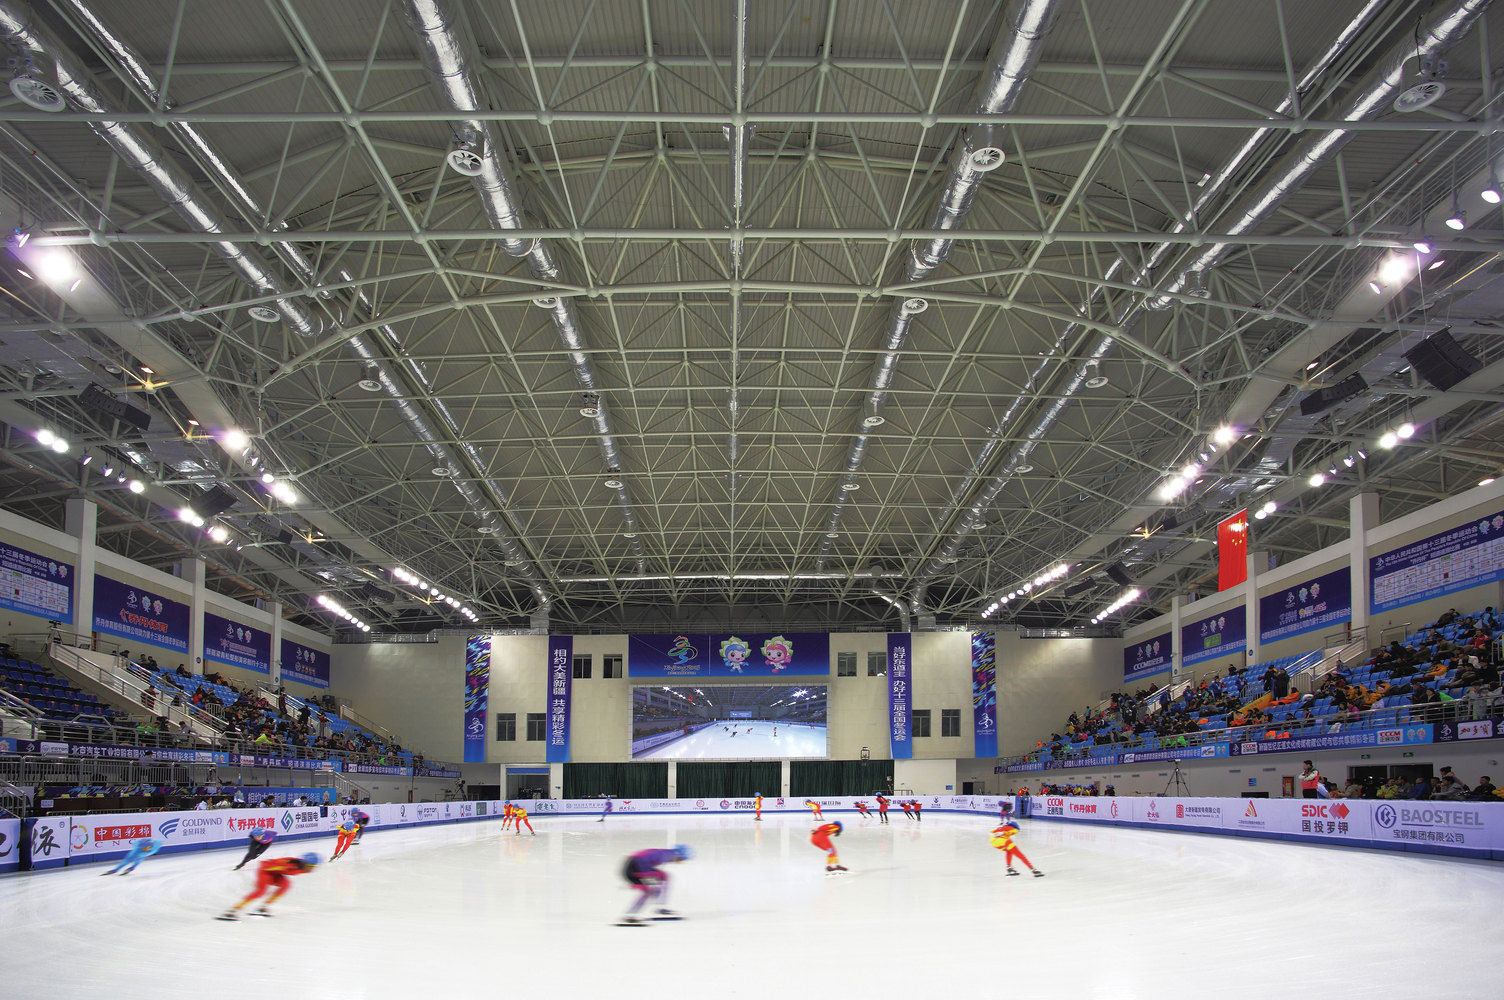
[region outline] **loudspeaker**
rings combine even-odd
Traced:
[[[1113,582],[1123,586],[1131,586],[1134,581],[1124,566],[1120,563],[1115,563],[1106,567],[1105,571],[1107,575]]]
[[[1481,362],[1465,350],[1452,336],[1447,327],[1419,343],[1404,355],[1420,376],[1439,390],[1446,391],[1481,369]]]
[[[284,528],[279,531],[275,539],[278,542],[284,544],[292,544],[297,537],[292,531]]]
[[[189,503],[189,507],[200,516],[207,519],[219,514],[231,508],[238,502],[239,496],[224,486],[217,486],[212,489],[203,493]]]
[[[1300,411],[1303,416],[1311,416],[1366,391],[1369,386],[1360,373],[1355,373],[1333,385],[1320,389],[1314,390],[1300,401]]]
[[[97,384],[90,383],[77,398],[80,406],[132,426],[141,431],[145,431],[149,428],[150,416],[146,411],[130,405],[112,396]]]
[[[1079,596],[1092,590],[1096,585],[1089,580],[1083,580],[1081,582],[1069,585],[1064,589],[1063,593],[1065,597],[1071,598]]]

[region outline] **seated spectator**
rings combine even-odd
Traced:
[[[1364,797],[1364,787],[1362,782],[1356,777],[1351,777],[1343,792],[1343,797],[1351,799],[1358,799]]]
[[[1417,800],[1427,800],[1431,798],[1432,784],[1430,780],[1424,777],[1418,777],[1410,786],[1408,793],[1405,797]]]
[[[1480,801],[1492,800],[1498,791],[1488,775],[1483,775],[1477,784],[1467,796],[1468,799]]]

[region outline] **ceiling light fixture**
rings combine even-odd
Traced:
[[[61,454],[66,453],[69,449],[69,442],[64,438],[58,436],[53,439],[50,446],[55,453]]]
[[[1446,262],[1445,258],[1441,257],[1437,257],[1427,266],[1427,270],[1434,270],[1443,266]]]
[[[1311,487],[1319,487],[1323,485],[1326,479],[1325,474],[1318,472],[1310,475],[1308,482]]]
[[[221,443],[228,451],[239,452],[248,447],[249,439],[245,432],[237,428],[229,428],[222,432],[220,439]]]
[[[1433,249],[1433,245],[1431,241],[1424,237],[1422,237],[1413,242],[1412,246],[1418,253],[1425,254],[1430,254]]]
[[[128,489],[135,494],[140,494],[144,492],[146,486],[139,480],[134,479],[129,482]]]
[[[1399,438],[1408,440],[1413,437],[1416,431],[1415,425],[1410,422],[1405,422],[1396,429]]]
[[[1452,213],[1445,221],[1445,225],[1449,228],[1455,231],[1461,231],[1465,229],[1467,224],[1466,217],[1466,212],[1459,207],[1456,193],[1454,191]]]
[[[1391,450],[1396,447],[1399,441],[1399,436],[1392,430],[1384,433],[1380,438],[1378,442],[1379,446],[1386,450]]]

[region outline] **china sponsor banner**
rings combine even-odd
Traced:
[[[70,818],[65,816],[38,817],[31,831],[30,844],[30,862],[33,868],[59,866],[69,858],[70,836]]]
[[[206,612],[204,616],[204,634],[203,655],[205,659],[252,672],[270,675],[271,662],[271,633]]]
[[[1146,638],[1124,649],[1124,665],[1123,678],[1125,682],[1132,682],[1144,677],[1170,670],[1172,666],[1172,632],[1166,632],[1161,634]]]
[[[295,836],[332,831],[336,824],[330,814],[334,809],[315,806],[291,807],[279,810],[279,814],[275,818],[275,829],[279,836]]]
[[[465,657],[463,761],[467,763],[485,762],[486,756],[487,722],[491,637],[487,635],[472,635],[467,638]]]
[[[296,758],[281,756],[267,756],[259,755],[240,755],[241,765],[268,768],[274,768],[309,771],[339,769],[333,761]]]
[[[1370,558],[1371,610],[1375,613],[1445,595],[1498,580],[1504,579],[1504,512],[1496,512],[1392,551]]]
[[[279,674],[282,681],[300,683],[320,688],[328,688],[330,684],[330,654],[283,638],[280,643]]]
[[[1504,720],[1496,717],[1462,722],[1453,722],[1441,723],[1434,726],[1436,743],[1504,738]]]
[[[1196,746],[1169,748],[1150,751],[1136,751],[1126,752],[1116,756],[1115,762],[1125,764],[1194,759],[1206,759],[1230,756],[1231,751],[1228,743],[1213,743]]]
[[[1204,798],[1181,798],[1151,797],[1146,799],[1141,798],[1134,801],[1134,817],[1136,822],[1159,826],[1220,829],[1223,824],[1223,800]]]
[[[1259,634],[1262,644],[1317,630],[1352,619],[1352,600],[1349,567],[1344,568],[1289,586],[1259,599]]]
[[[971,635],[974,726],[974,757],[997,757],[997,710],[996,695],[995,632],[978,632]]]
[[[667,678],[692,679],[739,677],[828,676],[830,672],[829,636],[825,633],[779,633],[739,632],[706,634],[642,634],[629,636],[627,671],[632,678]]]
[[[546,762],[551,763],[567,763],[570,759],[570,740],[572,673],[572,635],[550,635],[548,649],[548,708],[546,738]]]
[[[1433,727],[1428,724],[1407,724],[1369,730],[1345,731],[1294,736],[1288,739],[1243,741],[1230,744],[1231,754],[1236,756],[1275,752],[1332,750],[1357,747],[1396,746],[1433,743]]]
[[[1243,509],[1218,523],[1217,535],[1219,592],[1241,584],[1247,579],[1247,560],[1249,529],[1247,510]]]
[[[184,812],[139,814],[153,819],[154,835],[168,847],[195,847],[221,843],[229,838],[226,823],[229,814],[228,810],[197,810]]]
[[[1495,804],[1433,800],[1429,801],[1400,801],[1363,802],[1371,811],[1371,836],[1376,845],[1393,848],[1442,849],[1457,851],[1473,851],[1504,850],[1504,809]]]
[[[911,759],[913,754],[911,723],[911,677],[912,633],[888,633],[887,639],[889,670],[889,694],[888,715],[892,759]]]
[[[138,840],[147,837],[161,837],[160,824],[170,818],[177,818],[171,813],[115,813],[71,817],[69,839],[69,857],[74,860],[81,859],[86,860],[99,855],[124,853]]]
[[[190,608],[187,604],[164,597],[162,593],[95,574],[94,585],[93,629],[127,640],[129,645],[142,642],[179,653],[187,654],[189,641]]]
[[[344,769],[346,773],[357,773],[407,777],[413,775],[413,768],[390,765],[347,764]]]
[[[1241,604],[1215,615],[1189,623],[1181,627],[1180,644],[1182,665],[1188,665],[1238,653],[1245,649],[1247,642],[1246,608]]]
[[[70,564],[51,559],[18,547],[0,543],[0,607],[71,625],[74,619],[73,594],[74,567]]]
[[[17,819],[0,819],[0,874],[15,871],[19,867],[21,855],[21,822]]]

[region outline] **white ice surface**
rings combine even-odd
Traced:
[[[822,757],[828,756],[827,731],[825,726],[775,724],[764,721],[744,721],[739,724],[714,724],[673,742],[655,747],[640,755],[636,759],[675,759],[738,760]],[[722,725],[731,726],[737,731],[735,737],[725,730]]]
[[[239,851],[155,856],[129,877],[99,877],[107,864],[0,879],[0,997],[10,998],[328,998],[527,997],[594,998],[917,996],[925,1000],[1010,997],[1124,998],[1315,997],[1471,998],[1504,996],[1498,946],[1504,939],[1504,866],[1262,841],[1034,821],[1026,824],[1019,843],[1048,877],[1004,878],[999,854],[988,846],[989,818],[926,812],[921,824],[895,813],[887,827],[846,814],[838,848],[852,875],[827,877],[802,816],[631,816],[561,818],[534,813],[538,836],[505,834],[494,821],[422,830],[370,831],[348,857],[297,879],[272,920],[214,921],[250,885],[250,872],[230,873]],[[693,844],[699,856],[673,868],[672,903],[687,919],[631,929],[611,925],[632,898],[618,872],[628,852],[680,842]]]

